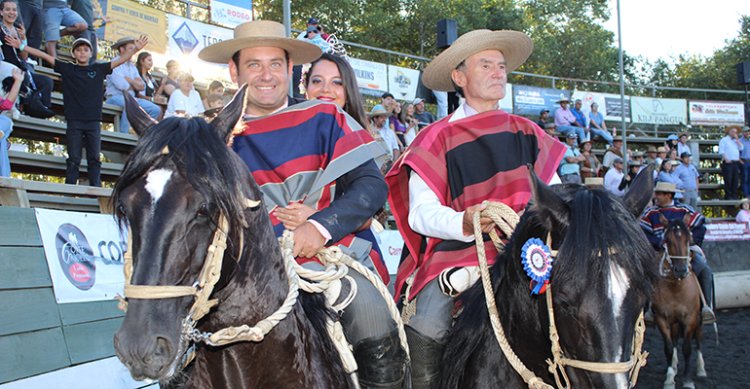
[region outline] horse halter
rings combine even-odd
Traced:
[[[666,261],[669,269],[673,269],[673,264],[672,259],[685,260],[687,261],[688,268],[690,268],[690,262],[691,258],[690,251],[690,246],[689,241],[687,247],[687,255],[681,256],[670,255],[668,247],[665,241],[662,245],[663,249],[664,249],[663,254],[660,260],[659,268],[660,276],[662,277],[666,277],[670,274],[663,269]]]

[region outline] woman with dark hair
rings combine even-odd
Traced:
[[[418,120],[414,116],[414,105],[408,102],[403,104],[399,117],[400,122],[405,126],[404,137],[404,147],[407,147],[413,140],[416,136],[418,129]]]
[[[180,65],[178,61],[174,60],[169,60],[166,64],[167,75],[163,78],[160,86],[156,92],[154,96],[164,96],[167,100],[174,91],[180,87],[177,77],[181,72]]]
[[[581,152],[585,159],[581,164],[581,175],[583,178],[598,177],[601,168],[601,164],[596,156],[592,152],[592,143],[589,139],[581,144]]]
[[[321,57],[312,63],[305,79],[306,96],[308,100],[316,99],[335,103],[351,116],[364,128],[368,128],[368,120],[364,109],[363,100],[358,88],[354,71],[350,64],[342,57],[327,53],[323,53]]]
[[[136,61],[136,66],[139,75],[145,83],[145,89],[139,93],[139,97],[152,101],[156,91],[159,87],[159,81],[152,76],[150,72],[153,67],[153,62],[152,55],[148,52],[143,51],[139,54]]]

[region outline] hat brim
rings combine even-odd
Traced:
[[[522,32],[507,30],[494,31],[488,30],[475,30],[467,33],[458,38],[451,46],[440,54],[427,65],[422,76],[422,82],[428,88],[433,90],[450,92],[455,91],[451,76],[452,71],[462,62],[472,55],[485,50],[497,50],[503,53],[506,64],[506,72],[510,73],[522,65],[529,57],[533,49],[533,44],[530,38]]]
[[[119,42],[117,42],[110,47],[114,50],[118,50],[119,48],[120,47],[130,43],[135,43],[135,39],[130,40],[130,39],[125,41]]]
[[[322,55],[322,51],[318,46],[311,43],[296,39],[277,37],[245,37],[226,40],[204,48],[200,52],[198,56],[201,60],[214,63],[227,64],[235,53],[245,48],[262,47],[275,47],[283,49],[288,53],[290,61],[295,64],[303,64],[311,62],[317,59]]]

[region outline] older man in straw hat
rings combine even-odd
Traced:
[[[448,336],[454,304],[453,297],[470,286],[477,278],[477,257],[473,234],[472,214],[483,209],[484,200],[503,202],[518,212],[524,209],[531,196],[527,164],[533,164],[537,174],[545,183],[550,183],[556,175],[555,171],[565,152],[565,147],[529,120],[501,111],[498,103],[504,96],[508,73],[523,64],[532,51],[532,42],[526,34],[514,31],[474,30],[462,36],[428,65],[423,75],[423,82],[429,88],[441,91],[459,91],[466,101],[451,115],[423,129],[386,177],[389,187],[389,201],[409,253],[400,266],[396,283],[396,293],[405,293],[406,304],[415,304],[416,312],[409,320],[406,328],[411,350],[421,350],[412,354],[412,382],[415,388],[433,387],[439,380],[441,352]],[[495,228],[490,218],[482,218],[482,229],[487,232]],[[494,258],[497,252],[491,242],[486,242],[487,258]]]
[[[713,301],[713,274],[700,247],[707,229],[704,225],[705,219],[702,214],[686,204],[675,203],[674,196],[679,191],[674,183],[658,182],[654,189],[654,199],[655,205],[648,208],[642,213],[640,220],[641,228],[656,251],[662,250],[664,232],[667,226],[663,225],[660,216],[664,216],[667,220],[682,219],[688,217],[687,225],[691,232],[693,246],[689,247],[693,254],[692,269],[698,279],[705,299],[705,303],[702,309],[702,319],[704,324],[712,323],[716,319],[712,309]]]
[[[311,62],[321,55],[321,49],[309,42],[287,38],[283,25],[270,21],[254,21],[237,25],[233,38],[207,47],[198,55],[201,59],[218,63],[228,63],[231,79],[239,85],[247,84],[245,118],[242,126],[236,131],[232,147],[245,162],[261,189],[276,232],[280,236],[284,229],[294,230],[294,253],[299,262],[311,267],[323,268],[313,259],[320,249],[329,245],[337,245],[345,252],[372,269],[377,270],[387,284],[389,278],[374,236],[368,227],[370,219],[385,203],[387,188],[373,158],[382,154],[367,131],[362,131],[358,123],[335,105],[316,100],[296,104],[288,95],[293,65]],[[404,377],[405,352],[400,346],[395,322],[390,318],[385,302],[371,283],[356,272],[350,272],[341,290],[357,290],[352,302],[345,292],[331,304],[342,312],[341,321],[359,366],[358,375],[361,386],[383,388],[400,387]]]

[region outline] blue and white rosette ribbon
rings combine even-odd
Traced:
[[[526,273],[532,279],[531,286],[531,294],[537,294],[544,293],[546,286],[549,282],[551,274],[554,259],[551,254],[550,248],[541,240],[537,238],[531,238],[523,246],[521,252],[521,259]]]

